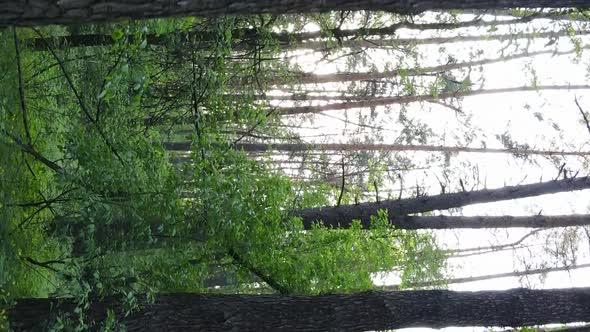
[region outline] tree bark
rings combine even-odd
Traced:
[[[560,85],[546,85],[542,86],[527,86],[491,89],[483,89],[468,91],[460,91],[452,93],[441,93],[434,95],[425,95],[397,96],[389,97],[366,97],[365,100],[355,101],[349,101],[322,105],[306,106],[282,107],[277,107],[278,114],[285,115],[291,115],[317,113],[335,110],[345,110],[359,108],[366,108],[375,107],[398,104],[405,104],[415,102],[432,101],[481,95],[520,92],[533,92],[543,90],[586,90],[590,89],[590,85],[574,85],[570,86]],[[333,100],[344,99],[336,96],[327,98]],[[326,97],[319,97],[315,99],[326,99]],[[315,100],[312,96],[308,100]]]
[[[446,280],[424,282],[410,283],[405,286],[415,288],[430,287],[439,285],[463,283],[480,281],[511,277],[520,277],[538,274],[544,274],[554,272],[560,272],[586,268],[590,267],[590,264],[581,264],[577,265],[554,267],[531,269],[523,271],[514,271],[510,272],[486,275],[467,277],[446,279]],[[392,285],[390,286],[385,286],[383,289],[387,291],[394,291],[399,290],[400,285]]]
[[[429,217],[425,219],[399,218],[409,214],[449,209],[477,203],[485,203],[529,197],[590,188],[590,178],[586,177],[576,178],[514,186],[508,186],[496,189],[487,189],[413,198],[383,201],[378,203],[363,203],[355,205],[343,205],[336,207],[323,207],[298,210],[294,214],[302,219],[305,228],[310,228],[315,221],[323,221],[324,225],[336,228],[345,228],[350,226],[352,220],[360,220],[363,225],[370,225],[370,217],[376,215],[379,209],[387,210],[390,222],[395,225],[401,223],[403,219],[406,225],[414,220],[427,220],[432,224],[439,222],[449,221],[448,229],[452,225],[450,217]],[[500,217],[505,219],[499,222],[504,227],[509,224],[508,220],[526,221],[520,217]],[[543,217],[539,216],[537,220],[543,222],[556,221],[555,217]],[[573,217],[572,220],[585,217]],[[481,218],[479,223],[486,220]]]
[[[353,49],[395,48],[400,46],[421,45],[437,45],[453,43],[469,42],[504,41],[520,39],[535,39],[539,38],[554,39],[569,36],[570,32],[564,31],[533,32],[529,33],[495,34],[489,34],[465,36],[418,38],[386,38],[386,35],[372,39],[368,38],[364,39],[353,39],[343,40],[338,47]],[[307,42],[289,44],[288,50],[301,49],[306,49],[324,51],[330,49],[325,41],[311,41]],[[588,35],[590,31],[584,30],[577,30],[572,34],[577,35]]]
[[[443,30],[473,27],[491,27],[526,23],[537,19],[537,16],[528,16],[507,20],[500,20],[486,21],[478,19],[469,21],[455,22],[425,23],[401,22],[392,24],[386,27],[374,28],[343,29],[335,28],[319,31],[288,33],[290,32],[271,32],[266,35],[283,47],[296,47],[305,42],[330,36],[341,38],[346,38],[359,36],[368,37],[374,37],[393,36],[399,29],[428,30]],[[66,45],[70,47],[82,47],[111,45],[115,42],[111,35],[101,34],[84,34],[80,35],[69,35],[46,38],[49,43],[60,45]],[[176,39],[181,38],[188,40],[214,41],[215,36],[212,32],[194,30],[186,33],[182,32],[176,32],[160,35],[148,33],[145,37],[149,44],[156,45],[164,44],[172,37]],[[232,30],[232,35],[240,39],[236,43],[233,48],[238,49],[244,48],[250,43],[242,43],[245,40],[254,42],[259,36],[257,29],[249,28],[241,28]],[[47,45],[41,37],[30,40],[34,50],[47,50]],[[134,35],[128,35],[129,40],[134,40]],[[202,43],[201,48],[206,48],[208,43]]]
[[[508,149],[502,148],[483,148],[429,145],[393,144],[334,143],[318,144],[280,143],[270,145],[259,143],[240,143],[234,145],[235,149],[251,153],[258,152],[275,151],[292,153],[295,152],[318,151],[385,151],[389,152],[396,151],[417,151],[458,153],[462,152],[469,153],[506,153],[528,155],[559,156],[586,156],[590,155],[590,151],[561,151],[513,148]],[[163,145],[168,151],[190,151],[192,142],[164,142]]]
[[[434,101],[442,99],[455,98],[461,98],[470,96],[503,93],[536,91],[549,90],[583,90],[590,89],[590,85],[548,85],[544,86],[529,86],[489,89],[482,89],[467,91],[460,91],[448,93],[406,96],[381,97],[356,95],[344,95],[342,90],[341,95],[332,96],[323,94],[319,95],[311,95],[311,93],[323,93],[323,91],[314,91],[281,95],[253,95],[257,99],[262,100],[264,99],[274,101],[327,101],[344,100],[347,102],[341,103],[323,105],[329,110],[333,107],[337,109],[337,105],[344,104],[355,105],[358,103],[368,102],[367,107],[383,106],[384,101],[387,105],[394,104],[402,104],[411,102]],[[287,110],[287,114],[297,114],[299,113],[291,113],[295,108],[295,112],[299,109],[308,110],[307,106],[302,107],[294,107],[282,108]],[[228,94],[227,97],[233,97],[237,95]],[[279,106],[278,110],[282,110]],[[314,108],[319,106],[312,106]],[[352,107],[345,107],[348,109]]]
[[[495,17],[502,16],[521,18],[522,17],[528,17],[532,16],[543,19],[577,22],[586,22],[590,21],[590,18],[586,16],[582,10],[574,8],[570,9],[564,8],[555,10],[547,11],[531,9],[529,10],[508,10],[510,9],[503,10],[499,9],[489,10],[464,10],[463,13],[468,14],[472,14],[476,16],[485,15],[490,15]]]
[[[535,52],[526,52],[494,58],[434,66],[418,68],[407,68],[381,72],[345,72],[330,74],[323,74],[301,73],[296,72],[291,74],[295,82],[301,84],[317,84],[337,82],[372,80],[378,80],[396,77],[402,74],[412,76],[427,73],[445,72],[452,70],[502,62],[541,55],[550,54],[556,56],[572,54],[577,51],[572,50],[561,52],[557,52],[553,50],[544,50]],[[269,83],[275,85],[289,84],[289,79],[281,76],[275,76]]]
[[[403,14],[418,14],[428,10],[493,9],[518,8],[569,8],[573,7],[588,8],[587,0],[478,0],[448,1],[428,0],[424,1],[410,0],[374,0],[370,1],[348,0],[326,0],[322,1],[308,0],[195,0],[173,1],[164,0],[134,1],[115,0],[111,1],[89,0],[69,0],[63,1],[45,0],[27,1],[1,0],[0,5],[0,25],[17,25],[26,26],[52,24],[68,24],[86,22],[113,21],[129,18],[134,19],[177,16],[209,16],[243,14],[256,14],[271,13],[276,14],[320,12],[344,10],[375,10],[388,11]]]
[[[416,327],[442,328],[448,326],[526,326],[559,323],[590,321],[590,288],[531,290],[519,288],[502,291],[459,292],[443,290],[428,290],[393,292],[368,292],[364,293],[314,296],[256,295],[219,295],[171,294],[158,296],[153,304],[146,304],[137,312],[125,317],[121,303],[112,297],[94,301],[87,314],[89,319],[98,322],[104,320],[108,308],[112,308],[128,331],[348,331],[383,330]],[[68,300],[60,301],[53,299],[21,299],[9,312],[9,319],[15,331],[44,330],[43,322],[49,318],[50,309],[52,305],[71,313],[76,305]]]
[[[590,215],[567,215],[545,216],[540,215],[534,216],[475,216],[471,217],[455,216],[399,216],[394,218],[390,218],[390,223],[397,228],[404,229],[472,229],[495,228],[552,228],[590,225]],[[371,224],[363,222],[363,227],[368,228]],[[309,223],[304,223],[308,230],[311,226]],[[335,227],[338,225],[328,225]]]

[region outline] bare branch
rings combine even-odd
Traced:
[[[338,198],[337,205],[335,206],[340,206],[342,197],[344,193],[345,183],[345,176],[346,176],[345,172],[345,168],[344,157],[342,157],[342,178],[340,194]]]
[[[575,100],[575,104],[576,104],[582,116],[587,128],[590,134],[590,123],[584,111],[578,101],[577,96],[576,96],[574,100]]]

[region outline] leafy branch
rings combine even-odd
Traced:
[[[68,85],[74,94],[79,105],[82,111],[86,117],[95,127],[107,146],[116,157],[120,161],[122,165],[126,165],[124,161],[112,144],[109,140],[97,121],[98,120],[93,118],[90,112],[84,103],[80,95],[75,87],[71,78],[62,61],[51,46],[45,39],[45,38],[39,30],[35,28],[32,28],[35,33],[43,40],[47,47],[47,48],[58,63],[61,70],[63,72]]]
[[[235,261],[235,263],[251,272],[256,276],[266,283],[272,288],[279,292],[281,294],[290,294],[289,289],[272,278],[267,274],[262,271],[258,268],[248,262],[231,247],[228,251],[229,256]]]

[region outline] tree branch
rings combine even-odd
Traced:
[[[0,131],[4,132],[4,134],[11,138],[14,142],[17,147],[22,151],[34,157],[35,159],[44,164],[59,174],[63,174],[64,172],[63,168],[52,161],[46,158],[37,151],[34,148],[31,144],[27,144],[23,142],[17,137],[13,135],[7,131],[0,128]]]
[[[122,165],[126,165],[124,161],[108,139],[102,129],[97,122],[92,116],[81,98],[81,97],[74,85],[72,80],[62,61],[51,46],[45,39],[45,38],[37,28],[31,28],[38,36],[44,40],[48,49],[59,65],[61,70],[64,74],[68,85],[74,94],[82,111],[85,115],[88,120],[95,126],[99,134],[102,138],[107,146],[120,162]]]
[[[447,254],[451,254],[452,255],[458,253],[467,253],[469,254],[457,255],[453,257],[464,257],[478,254],[483,251],[486,253],[502,250],[509,247],[515,247],[523,242],[528,238],[537,233],[544,230],[543,227],[539,229],[533,230],[522,237],[516,241],[506,244],[489,246],[485,247],[475,247],[459,249],[444,250],[443,252]]]
[[[282,285],[273,279],[265,273],[245,260],[231,247],[228,251],[229,256],[239,265],[246,269],[250,271],[256,276],[266,283],[272,288],[281,294],[290,294],[288,288]]]
[[[17,68],[18,84],[19,95],[20,97],[21,108],[23,119],[23,123],[28,143],[28,144],[32,144],[32,141],[29,128],[27,112],[23,83],[21,60],[20,53],[19,42],[15,26],[13,28],[13,34],[15,51]]]
[[[576,96],[574,100],[575,100],[575,104],[576,104],[582,116],[587,128],[590,134],[590,123],[584,111],[578,101],[577,96]]]
[[[342,197],[343,197],[345,185],[345,176],[346,176],[345,172],[345,168],[344,157],[342,159],[342,177],[341,188],[340,192],[336,206],[340,206]]]
[[[65,262],[61,260],[55,260],[43,261],[45,262],[38,261],[30,257],[26,256],[21,256],[21,260],[22,259],[36,266],[38,266],[46,268],[54,272],[58,272],[59,271],[50,265],[57,264],[65,264]]]

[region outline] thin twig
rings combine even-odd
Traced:
[[[445,103],[440,101],[434,100],[429,100],[431,101],[426,101],[433,104],[437,104],[450,109],[452,110],[457,114],[465,115],[465,112],[460,108],[450,104]]]
[[[376,180],[375,181],[374,179],[373,184],[375,187],[375,193],[376,203],[380,203],[379,193],[378,188],[378,184]]]
[[[53,198],[48,200],[43,196],[43,201],[32,202],[22,203],[15,203],[7,204],[7,206],[28,207],[34,207],[44,205],[49,205],[58,202],[64,202],[69,200],[67,199],[62,198],[62,197],[78,188],[74,188],[76,187],[66,190],[57,196]]]
[[[32,175],[34,179],[37,179],[37,177],[35,173],[30,165],[28,160],[25,158],[24,157],[25,166],[26,164],[27,168]],[[47,199],[43,193],[39,188],[38,191],[38,192],[41,197],[44,201],[47,201]],[[48,208],[49,208],[51,213],[55,216],[57,214],[55,210],[49,204]]]
[[[196,86],[197,82],[196,71],[196,65],[195,52],[193,51],[191,59],[192,71],[191,95],[192,99],[193,112],[194,122],[195,129],[197,136],[201,158],[204,162],[205,158],[205,153],[203,145],[202,134],[202,129],[200,125],[202,116],[198,108],[199,103],[202,101],[208,88],[209,84],[209,80],[206,81],[206,85],[202,90],[199,96],[197,98]],[[202,77],[203,71],[201,70],[199,73],[199,81]]]
[[[19,86],[18,87],[20,99],[23,122],[24,127],[28,143],[28,144],[32,144],[32,140],[29,127],[28,120],[24,89],[22,72],[19,42],[15,26],[13,29],[13,33],[15,50],[17,69],[18,82]]]
[[[340,206],[342,198],[344,193],[345,183],[345,179],[346,175],[345,172],[345,168],[344,157],[342,157],[342,178],[340,194],[338,198],[337,205],[338,206]]]
[[[276,112],[277,108],[278,107],[274,107],[266,113],[262,118],[258,120],[256,124],[255,124],[240,137],[233,142],[234,145],[238,143],[244,138],[251,133],[266,120]],[[259,90],[261,91],[262,96],[266,101],[267,97],[265,93],[261,83],[259,77],[258,73],[255,73],[254,78],[255,76],[255,81]],[[258,55],[258,67],[259,67],[262,61],[260,58],[261,52],[259,52]]]
[[[30,265],[34,265],[32,263],[27,261],[30,264],[22,264],[25,266],[30,269],[44,279],[55,288],[56,288],[57,290],[58,286],[46,276],[40,272],[35,268],[32,266]]]
[[[26,153],[34,157],[35,159],[44,164],[59,174],[63,174],[64,172],[63,168],[52,161],[46,158],[37,151],[36,151],[32,145],[22,142],[19,138],[12,134],[7,131],[0,128],[0,131],[13,140],[15,144],[21,151]]]
[[[587,128],[590,134],[590,122],[587,117],[584,111],[578,101],[577,96],[576,96],[574,100],[575,100],[575,104],[576,104],[582,116]]]
[[[524,242],[528,238],[546,229],[540,228],[541,229],[536,229],[526,234],[516,241],[511,243],[485,247],[473,247],[460,249],[456,249],[444,250],[443,252],[447,254],[463,253],[470,252],[488,251],[490,252],[497,251],[504,248],[511,247],[515,247]]]
[[[403,191],[403,179],[401,175],[402,174],[398,174],[398,177],[400,181],[400,189],[399,191],[398,200],[401,200]]]
[[[22,229],[25,225],[46,208],[49,206],[46,204],[40,207],[34,212],[18,224],[9,234],[10,235],[14,234],[16,231]]]
[[[68,84],[75,96],[77,100],[80,107],[90,122],[94,123],[94,119],[91,115],[89,111],[83,101],[80,95],[75,87],[71,78],[63,63],[59,57],[54,50],[45,39],[45,37],[36,28],[32,28],[39,36],[39,37],[43,39],[46,44],[48,49],[57,62],[60,68],[63,73]]]
[[[118,65],[124,53],[124,50],[121,50],[115,62],[108,70],[102,83],[101,88],[101,93],[106,88],[107,82],[107,78]],[[97,108],[95,116],[95,119],[97,123],[100,121],[100,114],[102,110],[102,105],[104,98],[99,98],[98,101]]]
[[[66,263],[63,261],[59,260],[55,260],[43,261],[45,262],[38,261],[30,257],[26,256],[20,258],[34,265],[46,268],[54,272],[58,272],[59,271],[51,266],[53,264],[60,264],[64,265]]]

